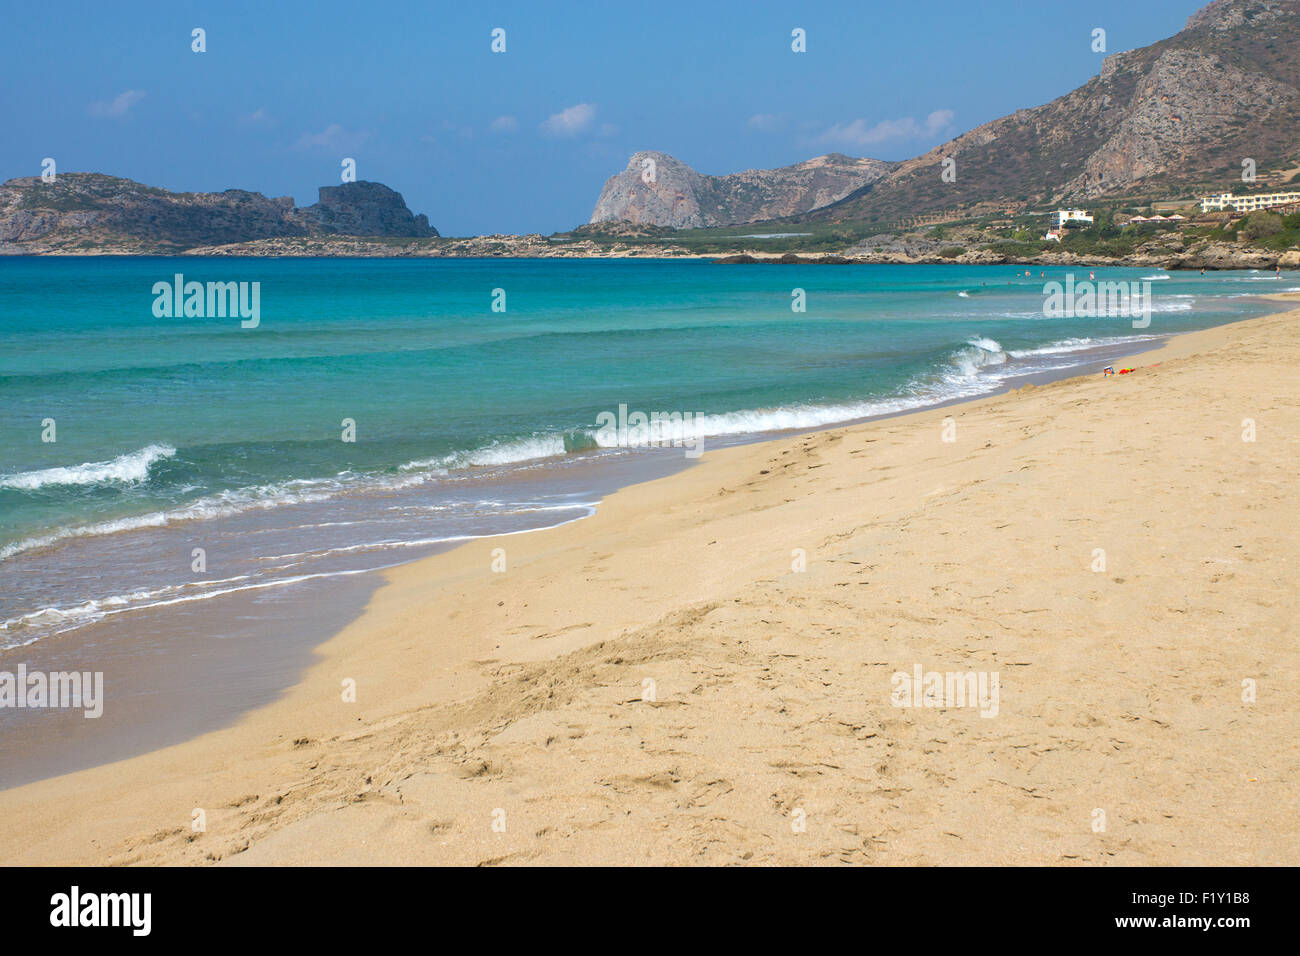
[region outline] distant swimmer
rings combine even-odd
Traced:
[[[1095,271],[1090,271],[1090,272],[1089,276],[1090,280],[1095,280]]]

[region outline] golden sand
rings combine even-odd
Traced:
[[[693,469],[608,496],[594,518],[546,531],[481,541],[391,571],[364,615],[327,642],[301,684],[233,726],[155,753],[0,793],[0,860],[6,863],[1069,864],[1300,864],[1300,670],[1296,596],[1300,479],[1300,311],[1189,334],[1131,360],[1132,375],[1079,378],[870,424],[711,452]],[[998,674],[997,716],[969,707],[895,707],[891,675],[923,670]],[[493,572],[493,548],[505,549],[506,571]],[[356,681],[356,703],[342,700],[344,681]]]

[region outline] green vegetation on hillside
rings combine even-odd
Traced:
[[[626,223],[586,225],[567,233],[553,235],[551,240],[586,239],[605,245],[621,245],[631,247],[672,245],[686,249],[689,253],[705,255],[716,254],[723,255],[758,249],[777,253],[798,252],[821,253],[840,252],[863,239],[889,231],[887,225],[859,223],[810,223],[793,226],[778,221],[751,225],[675,230],[667,227],[634,225]]]

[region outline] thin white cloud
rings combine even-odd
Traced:
[[[836,124],[818,137],[818,142],[855,147],[871,146],[895,140],[931,138],[939,134],[950,125],[955,115],[954,110],[942,109],[931,112],[922,123],[911,117],[894,120],[884,120],[869,126],[865,120],[858,119],[846,124]]]
[[[494,119],[490,125],[491,132],[504,133],[513,132],[518,129],[518,121],[514,116],[508,115],[503,115]]]
[[[260,107],[251,113],[241,116],[240,121],[247,124],[254,124],[258,125],[274,123],[273,119],[264,107]]]
[[[764,132],[778,132],[786,126],[786,117],[776,114],[763,114],[759,113],[750,117],[746,124],[749,128]]]
[[[950,109],[942,109],[931,112],[927,117],[925,126],[927,135],[935,135],[949,127],[955,117],[955,112]]]
[[[591,127],[596,115],[596,105],[588,103],[579,103],[552,115],[540,125],[541,132],[549,136],[574,136]]]
[[[120,118],[126,115],[134,105],[145,96],[145,92],[140,90],[127,90],[108,101],[97,101],[90,104],[89,111],[92,115],[109,118]]]
[[[333,123],[318,133],[304,132],[297,141],[297,147],[303,149],[316,149],[336,151],[354,149],[369,138],[369,133],[349,131],[339,124]]]

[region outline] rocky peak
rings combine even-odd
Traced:
[[[358,181],[337,186],[320,186],[318,203],[301,210],[300,217],[308,227],[315,223],[325,233],[358,236],[435,237],[439,233],[430,226],[425,215],[412,215],[400,193],[382,184],[368,181]]]
[[[696,228],[706,225],[707,219],[701,215],[698,196],[702,177],[690,167],[668,154],[656,151],[639,151],[631,156],[625,170],[607,179],[590,219],[591,223],[618,221],[683,228]]]
[[[1245,25],[1260,26],[1284,15],[1283,3],[1279,0],[1215,0],[1189,17],[1185,25],[1188,30],[1204,27],[1223,32],[1229,31]]]
[[[756,169],[720,176],[703,175],[671,155],[656,151],[635,152],[624,171],[607,179],[589,222],[594,223],[617,221],[681,228],[736,225],[796,214],[829,205],[874,182],[891,169],[891,163],[836,154],[821,156],[790,166],[770,170]]]
[[[1084,202],[1150,187],[1164,193],[1229,187],[1239,179],[1243,159],[1253,158],[1261,171],[1289,168],[1300,152],[1300,0],[1216,0],[1191,17],[1185,30],[1153,44],[1107,57],[1098,75],[1054,101],[991,121],[896,167],[869,189],[828,208],[810,213],[807,218],[896,222],[920,215],[941,214],[956,218],[971,211],[997,205],[1019,208],[1051,202]],[[955,160],[956,181],[944,181],[939,174],[941,162]]]

